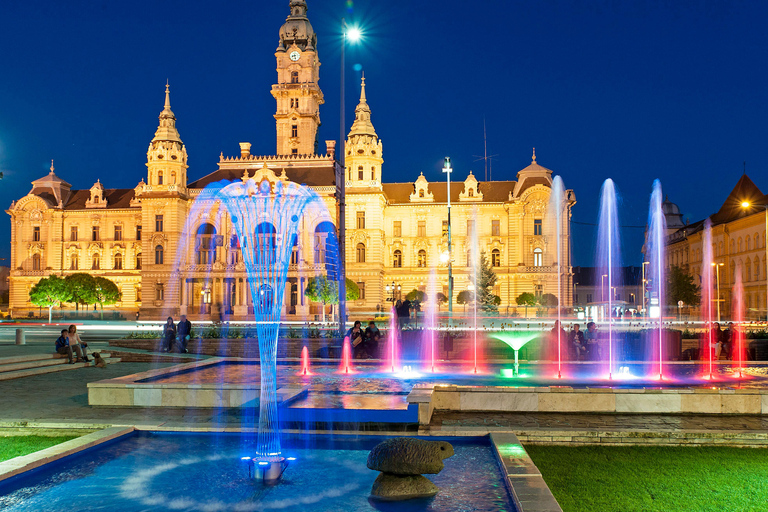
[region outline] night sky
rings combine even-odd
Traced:
[[[768,189],[768,30],[768,3],[735,0],[527,1],[308,0],[310,19],[319,37],[320,85],[325,94],[320,141],[339,138],[340,17],[361,26],[367,37],[347,52],[347,130],[357,102],[360,68],[365,71],[374,125],[384,144],[384,181],[414,181],[421,171],[430,180],[442,180],[442,158],[450,154],[455,165],[454,180],[462,180],[471,168],[482,179],[485,166],[474,155],[483,155],[483,118],[487,124],[488,153],[495,155],[492,178],[511,181],[528,162],[535,145],[538,162],[563,177],[566,187],[574,189],[578,202],[574,209],[574,265],[593,265],[593,232],[602,180],[611,177],[621,192],[625,263],[640,264],[643,230],[632,226],[644,226],[653,178],[660,178],[666,193],[692,222],[716,211],[744,169],[764,192]],[[275,153],[273,84],[278,30],[288,13],[288,0],[264,0],[212,2],[152,1],[3,1],[0,7],[0,130],[0,203],[5,207],[31,190],[30,181],[46,174],[53,158],[57,174],[77,188],[89,188],[99,177],[106,188],[133,188],[146,173],[146,150],[156,128],[166,79],[171,80],[172,104],[189,156],[189,177],[194,180],[215,170],[219,154],[239,155],[238,141],[252,141],[254,155]],[[0,223],[0,240],[10,240],[9,220]],[[0,258],[9,256],[8,243],[0,244]]]

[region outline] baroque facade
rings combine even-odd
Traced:
[[[718,288],[713,295],[719,305],[722,319],[733,318],[734,288],[739,282],[743,288],[745,319],[765,318],[766,312],[766,216],[764,206],[768,204],[768,199],[747,175],[743,174],[716,213],[708,217],[711,224],[711,247],[713,264],[708,270],[705,260],[704,235],[705,219],[671,230],[667,237],[666,267],[677,266],[693,277],[696,284],[701,285],[705,280],[706,272],[711,272],[713,288]],[[713,304],[713,312],[717,311],[717,304]],[[669,226],[670,215],[666,212]]]
[[[240,143],[240,155],[220,158],[216,172],[189,182],[186,149],[177,130],[168,85],[158,127],[147,153],[147,174],[134,189],[106,189],[98,180],[89,190],[76,190],[53,172],[33,182],[32,190],[6,210],[12,221],[10,295],[10,309],[16,317],[38,309],[29,302],[29,290],[41,277],[86,272],[112,279],[122,291],[122,301],[112,307],[127,312],[140,311],[143,319],[185,313],[198,319],[247,319],[254,309],[240,252],[249,244],[239,242],[226,215],[201,215],[193,205],[205,186],[224,181],[255,179],[256,183],[288,180],[311,188],[326,206],[326,212],[307,217],[291,258],[283,312],[287,318],[310,318],[320,312],[303,294],[308,278],[327,272],[333,246],[345,252],[346,275],[360,287],[360,298],[348,304],[351,313],[384,309],[387,301],[416,289],[424,290],[432,278],[448,295],[447,266],[440,258],[447,250],[448,184],[430,182],[421,174],[411,183],[384,182],[383,144],[373,126],[363,78],[355,119],[345,143],[343,168],[334,141],[325,141],[325,152],[318,153],[318,132],[323,94],[320,88],[317,38],[307,17],[305,0],[290,0],[290,14],[280,30],[276,55],[278,79],[271,92],[276,102],[276,154],[268,156],[253,156],[250,143]],[[560,275],[563,305],[571,306],[570,213],[576,197],[571,189],[565,191],[561,230],[561,254],[557,254],[556,229],[547,218],[553,172],[537,163],[535,151],[530,165],[519,171],[515,181],[480,182],[471,172],[450,188],[454,297],[470,286],[472,244],[475,239],[499,278],[495,292],[501,299],[500,312],[511,312],[522,292],[557,294]]]

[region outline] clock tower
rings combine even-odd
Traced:
[[[317,151],[317,137],[320,124],[319,106],[324,103],[323,94],[318,85],[320,64],[316,48],[317,38],[307,17],[307,6],[305,0],[290,0],[290,13],[279,33],[279,45],[275,54],[277,62],[277,84],[272,86],[272,94],[276,101],[276,109],[277,155],[314,155]]]

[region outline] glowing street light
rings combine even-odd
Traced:
[[[743,201],[741,204],[742,208],[748,209],[752,206],[763,206],[765,210],[765,228],[766,230],[764,239],[765,251],[765,260],[767,264],[766,268],[768,269],[768,204],[757,205],[753,205],[748,201]],[[764,271],[765,276],[766,280],[766,321],[768,321],[768,271]]]
[[[444,160],[444,166],[442,170],[447,175],[447,228],[448,248],[447,252],[448,274],[449,298],[449,323],[452,319],[453,293],[452,258],[451,224],[450,182],[450,178],[452,171],[451,158],[446,156]]]

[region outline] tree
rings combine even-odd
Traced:
[[[679,266],[672,265],[667,273],[666,294],[666,305],[676,306],[680,300],[687,305],[698,305],[700,302],[700,286],[696,285],[692,276],[684,272]]]
[[[557,306],[559,302],[557,297],[554,294],[548,293],[542,295],[539,299],[539,304],[546,307],[553,307]]]
[[[496,295],[492,292],[498,279],[483,251],[480,256],[480,264],[477,270],[476,281],[474,283],[477,296],[477,303],[483,312],[497,312],[500,301],[497,303]]]
[[[115,283],[108,279],[103,277],[96,277],[94,280],[94,295],[95,303],[100,305],[101,311],[101,317],[103,320],[103,305],[111,305],[121,300],[121,293]]]
[[[468,289],[463,291],[459,292],[456,299],[457,303],[465,306],[464,310],[466,311],[466,304],[474,301],[474,293]]]
[[[436,295],[436,302],[437,308],[439,311],[439,307],[447,302],[448,302],[448,297],[444,294],[442,292],[438,292]]]
[[[42,278],[30,291],[30,302],[39,306],[48,308],[49,318],[49,324],[52,320],[52,307],[60,307],[62,303],[72,300],[66,281],[58,276],[53,275],[47,278]]]
[[[525,316],[527,316],[527,308],[535,306],[537,302],[536,296],[532,293],[528,292],[523,292],[516,298],[516,302],[518,305],[525,306]]]
[[[78,273],[69,275],[65,278],[66,286],[72,298],[68,300],[77,304],[88,305],[96,303],[96,285],[95,280],[90,274],[84,273]]]
[[[425,292],[417,289],[414,289],[406,295],[406,299],[412,302],[420,303],[424,301],[426,296]]]
[[[315,276],[309,279],[305,290],[305,294],[311,301],[323,304],[322,313],[322,321],[325,322],[325,309],[328,304],[338,304],[339,300],[339,289],[337,281],[329,280],[324,274],[319,276]],[[346,301],[358,300],[360,293],[359,286],[347,277],[346,282]]]

